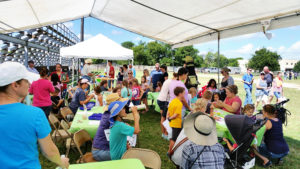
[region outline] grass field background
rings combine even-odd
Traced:
[[[288,88],[284,88],[284,93],[285,97],[290,99],[290,102],[286,104],[286,108],[293,114],[288,117],[288,125],[284,128],[284,132],[285,138],[290,148],[290,153],[284,160],[284,164],[281,166],[276,166],[272,168],[279,169],[296,169],[300,168],[300,136],[299,132],[300,126],[300,90]],[[162,162],[162,169],[171,169],[175,168],[171,161],[167,158],[166,154],[168,147],[168,141],[164,140],[161,136],[159,121],[160,123],[160,114],[154,111],[154,107],[150,107],[149,113],[142,114],[140,119],[141,131],[139,135],[139,147],[144,148],[150,149],[156,151],[160,155]],[[241,81],[242,75],[234,75],[235,83],[239,87],[239,91],[238,95],[243,101],[245,97],[245,92]],[[207,83],[210,78],[215,78],[217,81],[217,75],[208,75],[198,74],[199,82],[203,85]],[[40,154],[40,159],[42,168],[55,168],[56,166],[41,155]],[[71,165],[74,164],[79,157],[79,153],[76,151],[71,151],[69,156]],[[61,154],[65,154],[65,149],[62,144],[58,144],[59,149]],[[289,83],[300,84],[300,79],[297,80],[287,81]],[[258,169],[263,168],[258,160],[256,167],[254,167]],[[137,75],[138,81],[143,73],[142,72],[138,71]],[[254,88],[252,97],[255,102],[255,90]],[[256,76],[255,79],[259,79]],[[275,104],[275,99],[273,101]],[[258,108],[261,109],[261,106]]]

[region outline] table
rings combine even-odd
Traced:
[[[216,116],[222,118],[220,121],[216,121],[216,128],[218,137],[224,137],[228,139],[232,142],[235,142],[232,137],[226,125],[224,120],[221,120],[227,115],[232,115],[232,114],[223,110],[219,109],[214,109],[214,116]],[[256,132],[257,140],[257,144],[255,145],[259,146],[261,143],[266,129],[265,126],[263,126]]]
[[[148,96],[147,99],[149,100],[153,100],[153,104],[155,107],[155,111],[160,112],[160,108],[158,104],[157,105],[157,100],[159,93],[160,92],[148,92]],[[151,103],[152,105],[152,102]]]
[[[84,129],[89,133],[92,138],[94,138],[95,135],[99,126],[100,122],[99,120],[89,120],[87,116],[87,119],[83,119],[84,111],[79,109],[78,110],[73,120],[71,127],[70,126],[69,132],[74,133],[82,129]],[[94,113],[103,113],[104,111],[104,106],[100,107],[100,106],[98,107],[94,107],[89,111],[87,111],[88,115],[89,116]]]
[[[101,162],[90,163],[80,164],[73,164],[69,166],[69,169],[106,169],[145,169],[144,165],[142,163],[139,159],[123,159],[121,160],[117,160]]]

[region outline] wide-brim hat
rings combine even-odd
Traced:
[[[93,59],[86,59],[85,62],[87,64],[94,62],[91,60]]]
[[[228,72],[226,73],[231,72],[231,69],[227,68],[229,67],[225,67],[221,69],[223,70],[221,71]]]
[[[108,110],[110,113],[110,118],[117,116],[126,105],[127,105],[128,101],[128,100],[126,101],[117,101],[113,102],[109,105]]]
[[[206,146],[211,146],[217,143],[218,142],[216,128],[216,124],[214,119],[206,114],[201,112],[196,112],[198,113],[192,113],[188,115],[184,121],[184,132],[185,134],[188,138],[190,140],[196,144]]]
[[[123,101],[121,102],[126,101],[128,102],[128,98],[121,98],[118,93],[112,93],[106,96],[106,104],[104,108],[104,111],[107,111],[110,104],[111,103],[115,101]]]

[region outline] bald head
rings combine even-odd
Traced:
[[[265,73],[269,73],[269,69],[268,66],[265,66],[263,69],[263,70]]]

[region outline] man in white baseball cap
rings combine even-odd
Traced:
[[[37,142],[46,158],[63,168],[67,168],[69,165],[69,158],[60,157],[60,154],[56,146],[53,142],[50,135],[51,128],[47,119],[43,111],[39,108],[25,105],[20,103],[20,100],[28,94],[29,84],[32,73],[29,73],[25,66],[16,62],[5,62],[0,65],[1,78],[0,79],[0,116],[2,120],[0,124],[1,135],[0,144],[0,160],[1,168],[42,168],[39,162]]]
[[[192,113],[188,115],[184,121],[184,133],[189,138],[188,142],[183,149],[182,156],[181,168],[186,169],[196,169],[200,168],[211,169],[223,169],[225,161],[225,154],[223,146],[218,143],[216,128],[215,120],[211,117],[204,113],[199,112],[197,113]]]

